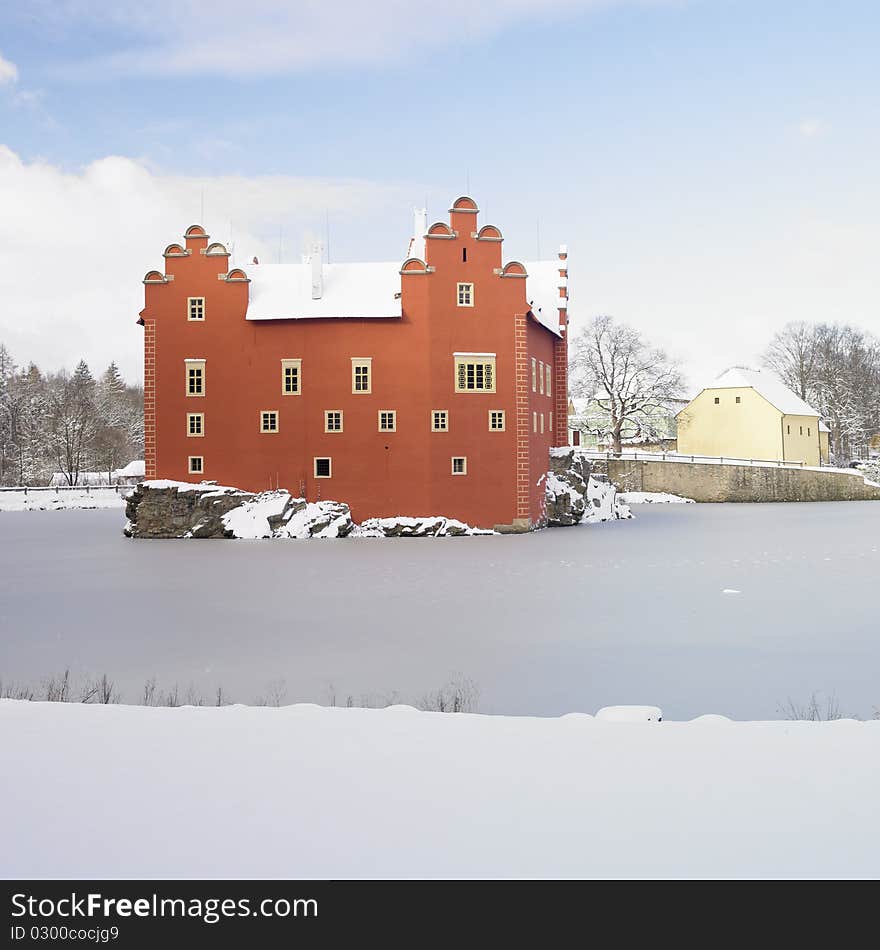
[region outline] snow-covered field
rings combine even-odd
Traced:
[[[633,701],[657,703],[675,720],[713,711],[739,719],[774,719],[789,697],[803,704],[814,691],[838,697],[842,713],[869,718],[880,704],[877,580],[880,575],[880,502],[773,505],[640,504],[636,519],[545,531],[523,536],[311,543],[129,541],[122,536],[122,511],[38,512],[0,515],[0,680],[34,686],[69,667],[77,683],[107,673],[127,701],[135,702],[152,676],[162,691],[192,686],[207,699],[221,686],[230,699],[247,704],[281,691],[284,701],[381,703],[394,698],[414,704],[457,672],[479,685],[481,712],[545,716]]]
[[[0,490],[0,512],[42,511],[47,510],[110,509],[124,508],[125,496],[131,490],[105,487],[93,487],[78,489],[30,488],[26,491],[22,490]]]
[[[875,877],[880,875],[880,826],[875,817],[880,793],[880,722],[736,723],[714,717],[688,722],[634,723],[601,721],[582,714],[550,719],[423,713],[400,707],[383,710],[242,707],[166,709],[0,701],[0,748],[7,771],[0,788],[0,811],[6,818],[0,872],[4,878],[137,878],[606,877]]]
[[[641,504],[657,504],[680,503],[694,504],[693,499],[687,498],[673,494],[664,492],[646,492],[630,491],[617,494],[621,503],[628,505]]]

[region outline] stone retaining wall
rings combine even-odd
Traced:
[[[857,472],[746,465],[678,462],[656,460],[590,459],[593,472],[604,472],[619,491],[667,492],[693,499],[698,502],[783,502],[880,500],[880,488],[866,483],[863,476]]]

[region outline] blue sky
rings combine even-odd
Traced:
[[[875,274],[880,195],[875,164],[880,150],[880,5],[868,2],[693,0],[631,2],[562,0],[452,1],[434,15],[396,0],[362,4],[189,2],[117,3],[111,9],[74,0],[22,3],[4,14],[0,54],[0,141],[17,159],[0,165],[0,197],[56,216],[74,249],[83,244],[83,203],[99,206],[87,227],[125,234],[131,253],[114,252],[104,268],[117,297],[83,296],[86,313],[29,319],[27,301],[0,318],[0,339],[12,340],[18,357],[74,363],[77,345],[99,363],[113,350],[133,375],[140,356],[119,299],[138,301],[140,276],[203,208],[213,235],[267,253],[297,254],[305,235],[331,229],[331,253],[338,259],[393,259],[403,254],[413,206],[427,201],[432,219],[443,216],[451,198],[469,188],[490,220],[504,228],[507,258],[549,256],[561,240],[571,247],[572,313],[577,324],[602,311],[633,323],[683,359],[694,384],[734,362],[753,362],[772,330],[792,319],[848,319],[880,333],[880,292]],[[0,224],[0,248],[28,267],[20,246],[21,210]],[[94,333],[67,335],[83,319],[93,320]]]

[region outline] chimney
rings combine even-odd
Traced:
[[[311,296],[313,300],[321,299],[323,295],[323,248],[320,243],[316,242],[312,244],[310,257],[311,267]]]
[[[417,240],[422,239],[427,231],[427,208],[414,209],[413,237]]]

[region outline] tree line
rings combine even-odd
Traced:
[[[96,380],[85,361],[80,361],[74,371],[43,372],[34,362],[19,367],[5,346],[0,342],[0,485],[46,485],[55,473],[61,473],[66,483],[72,486],[79,484],[84,471],[110,472],[143,457],[143,391],[141,386],[126,383],[114,361]]]
[[[791,322],[776,334],[764,354],[764,365],[818,412],[830,428],[832,456],[841,461],[858,454],[880,430],[880,340],[859,328],[843,324]]]

